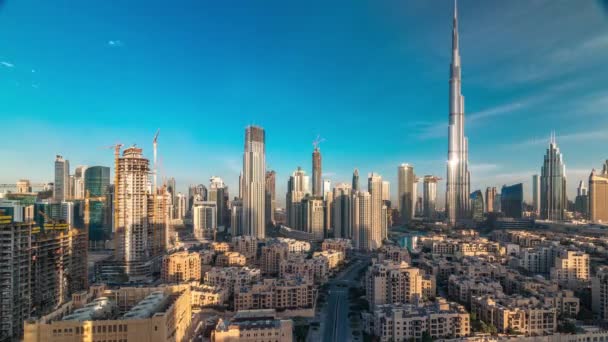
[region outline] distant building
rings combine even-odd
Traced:
[[[276,208],[276,172],[272,170],[266,171],[265,186],[265,192],[266,200],[265,198],[266,218],[266,225],[272,224],[273,225],[276,223],[274,215]]]
[[[187,207],[187,197],[183,194],[180,191],[175,197],[176,203],[174,203],[174,207],[176,211],[176,215],[175,218],[181,220],[185,218]]]
[[[437,186],[437,182],[440,181],[438,177],[430,175],[425,175],[423,181],[423,216],[428,219],[435,219],[436,217]]]
[[[54,190],[54,194],[53,198],[57,201],[61,201],[69,199],[70,189],[69,161],[64,159],[61,155],[57,155],[55,161],[55,173]]]
[[[500,211],[500,208],[494,208],[494,204],[496,200],[497,191],[496,187],[488,187],[486,188],[485,199],[485,206],[486,212],[491,212]]]
[[[346,183],[338,183],[333,190],[333,200],[332,204],[333,210],[333,215],[332,219],[333,223],[334,237],[339,238],[352,238],[352,218],[351,213],[353,202],[353,193],[351,185]]]
[[[244,234],[264,239],[266,226],[265,213],[265,175],[266,171],[265,154],[265,132],[263,128],[256,126],[250,126],[246,128],[243,164],[241,197],[243,202],[242,211],[242,226],[245,231]]]
[[[359,172],[357,168],[355,168],[353,173],[352,180],[352,190],[354,191],[358,191],[360,190],[359,177]]]
[[[301,167],[298,167],[292,174],[288,181],[287,187],[286,202],[287,225],[293,229],[302,230],[303,224],[302,220],[303,216],[302,209],[302,200],[309,192],[309,178]]]
[[[244,229],[242,221],[242,215],[243,205],[242,200],[236,199],[231,202],[231,224],[230,222],[231,232],[232,236],[241,236],[245,234]]]
[[[549,146],[544,157],[543,165],[541,171],[540,185],[541,189],[541,218],[546,220],[559,221],[563,220],[566,209],[567,202],[566,189],[566,179],[565,166],[562,154],[558,147],[554,137],[552,137]]]
[[[575,211],[583,216],[583,218],[587,218],[589,209],[589,198],[586,186],[585,187],[585,182],[581,180],[577,189],[577,195],[575,199]]]
[[[481,190],[477,190],[471,194],[470,197],[471,204],[472,218],[476,221],[482,221],[484,218],[484,201],[483,196]]]
[[[32,191],[32,187],[30,181],[26,179],[21,179],[16,182],[16,187],[17,193],[31,193]]]
[[[110,168],[102,166],[93,166],[86,169],[84,175],[84,187],[85,197],[88,192],[90,197],[98,197],[89,201],[89,233],[90,248],[103,248],[106,240],[110,240],[112,229],[112,219],[110,195],[108,191],[110,184]],[[100,197],[106,197],[102,200]]]
[[[325,238],[324,225],[324,203],[321,197],[315,197],[307,196],[301,201],[302,223],[302,230],[307,232],[312,235],[315,241],[321,241]]]
[[[274,310],[268,309],[264,310],[248,310],[240,311],[228,321],[220,319],[212,334],[212,340],[216,342],[251,341],[259,341],[254,335],[259,335],[262,341],[261,336],[267,336],[274,340],[284,342],[293,342],[293,320],[278,319]]]
[[[532,178],[532,201],[535,215],[540,215],[540,179],[538,174],[534,174]]]
[[[202,277],[201,268],[201,257],[199,253],[183,251],[163,256],[161,272],[161,280],[166,283],[179,283],[195,281],[196,282],[200,282]]]
[[[601,173],[597,173],[594,168],[589,177],[589,191],[588,195],[589,201],[589,218],[592,222],[603,223],[608,222],[608,162],[607,160]]]
[[[514,185],[509,186],[503,185],[501,192],[501,210],[505,217],[514,218],[522,218],[523,210],[523,183],[519,183]]]
[[[370,204],[371,216],[369,242],[371,242],[371,246],[375,249],[379,248],[382,244],[382,242],[387,236],[386,209],[382,200],[383,179],[378,173],[370,173],[368,179],[368,191],[370,195],[370,199],[371,205]]]
[[[414,216],[416,196],[415,192],[416,178],[413,167],[408,164],[401,164],[398,168],[398,205],[402,223],[408,223]]]
[[[217,202],[213,201],[205,201],[192,207],[193,219],[193,234],[195,238],[200,240],[207,239],[213,239],[215,236],[218,228],[217,223]]]
[[[313,169],[312,178],[312,195],[316,197],[323,197],[322,178],[322,160],[321,153],[319,148],[315,143],[315,147],[312,156],[312,171]]]
[[[362,191],[358,191],[352,195],[350,224],[352,228],[352,239],[355,249],[366,251],[371,251],[381,247],[381,242],[374,238],[372,230],[371,196],[368,192]]]

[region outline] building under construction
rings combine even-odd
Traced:
[[[17,340],[23,331],[23,321],[29,317],[43,315],[55,309],[70,299],[71,294],[87,288],[87,235],[85,230],[74,229],[68,224],[55,222],[38,225],[35,221],[15,222],[15,217],[0,209],[0,244],[3,251],[0,255],[0,341]]]

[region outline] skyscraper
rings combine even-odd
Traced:
[[[494,208],[494,203],[496,199],[497,191],[496,187],[487,187],[486,189],[485,202],[485,208],[486,212],[488,212],[501,211]]]
[[[353,173],[352,182],[352,191],[358,191],[360,190],[359,185],[359,172],[357,168],[355,168]]]
[[[303,216],[301,201],[309,192],[309,178],[301,167],[298,167],[292,174],[288,181],[286,199],[286,205],[287,225],[291,228],[301,230],[303,226],[302,222]]]
[[[371,173],[368,178],[368,191],[371,197],[370,200],[370,210],[371,215],[369,241],[370,241],[369,246],[372,249],[376,249],[382,246],[382,241],[387,235],[386,221],[383,216],[382,185],[382,177],[376,173]]]
[[[87,165],[86,167],[81,165],[76,167],[72,180],[72,192],[71,197],[75,199],[83,199],[85,196],[85,188],[84,181],[85,173],[87,169]]]
[[[228,209],[228,193],[227,195],[228,189],[221,178],[213,175],[210,179],[208,194],[208,201],[216,202],[217,214],[216,212],[217,227],[224,227],[228,224],[227,219],[228,221],[230,215],[227,215]]]
[[[243,203],[242,216],[243,214],[242,224],[245,231],[245,235],[253,236],[261,239],[265,238],[265,174],[266,170],[265,155],[265,133],[263,128],[256,126],[250,126],[246,128],[243,160],[242,185],[242,199]]]
[[[190,185],[188,189],[188,212],[191,212],[192,207],[195,202],[199,201],[207,201],[208,195],[207,197],[208,192],[207,188],[202,184],[198,184],[200,185]],[[175,205],[175,203],[172,204]]]
[[[175,212],[175,218],[181,220],[183,220],[185,216],[187,207],[187,197],[183,194],[180,192],[175,195],[175,197],[176,203],[174,204]]]
[[[449,86],[450,90],[449,97],[449,104],[448,153],[447,172],[446,195],[446,212],[449,223],[453,225],[459,220],[469,217],[470,207],[469,195],[470,193],[470,175],[468,167],[468,140],[465,135],[464,98],[461,93],[461,64],[459,50],[457,8],[455,3],[453,23],[452,50],[452,59]]]
[[[411,221],[415,208],[415,204],[416,198],[414,193],[416,181],[413,166],[403,163],[398,168],[398,205],[402,223],[407,223]]]
[[[213,238],[217,230],[217,201],[204,201],[192,207],[193,226],[193,234],[196,239],[200,240]]]
[[[265,193],[266,223],[267,225],[271,224],[275,224],[274,214],[276,207],[276,172],[272,170],[266,171],[265,186]]]
[[[593,222],[600,223],[604,223],[608,222],[608,160],[607,160],[601,173],[596,172],[594,168],[589,177],[589,190],[588,194],[589,200],[589,219]]]
[[[516,218],[522,218],[523,210],[523,183],[519,183],[514,185],[509,186],[503,185],[501,192],[501,210],[505,217]]]
[[[587,190],[585,182],[581,180],[577,189],[577,195],[575,199],[575,211],[581,215],[586,218],[588,214],[588,207],[589,199]]]
[[[382,186],[382,200],[385,201],[390,201],[390,183],[387,181],[383,181]]]
[[[567,202],[566,195],[566,181],[565,166],[562,155],[558,147],[554,136],[552,135],[550,143],[545,155],[543,165],[541,171],[540,185],[541,189],[541,218],[546,220],[559,221],[564,219],[564,213],[566,209]]]
[[[84,175],[84,194],[88,192],[90,197],[106,197],[105,201],[96,199],[89,202],[89,247],[94,248],[103,247],[104,242],[110,239],[112,229],[111,212],[111,208],[107,205],[109,197],[108,191],[110,183],[110,168],[102,166],[94,166],[86,169]]]
[[[244,234],[244,231],[242,223],[242,210],[243,208],[241,199],[236,199],[231,202],[231,232],[232,236],[240,236]]]
[[[333,201],[332,206],[333,210],[332,219],[333,223],[334,235],[337,238],[352,238],[352,227],[351,216],[353,193],[351,185],[346,183],[338,183],[333,190]]]
[[[331,187],[331,182],[329,179],[325,179],[323,182],[323,198],[326,199],[328,194],[330,194],[332,190]]]
[[[476,190],[470,195],[472,210],[472,218],[476,221],[481,221],[483,220],[484,210],[484,201],[483,196],[481,190]]]
[[[437,188],[437,182],[441,179],[437,177],[430,175],[425,175],[423,181],[423,216],[428,219],[432,219],[436,218],[436,210]]]
[[[372,201],[369,192],[363,191],[358,191],[353,193],[352,198],[351,220],[352,228],[352,235],[353,247],[360,250],[369,251],[374,250],[378,248],[378,241],[374,241],[372,229],[372,212],[371,203]]]
[[[325,238],[324,229],[324,208],[323,201],[321,198],[313,196],[307,196],[301,201],[302,215],[302,230],[310,234],[315,241],[321,241]]]
[[[312,177],[312,192],[313,196],[318,197],[322,197],[323,195],[322,190],[323,192],[322,183],[322,162],[321,155],[319,147],[316,144],[314,150],[312,154],[312,168],[313,172]]]
[[[534,211],[536,215],[540,215],[540,179],[538,174],[534,174],[532,178],[532,199]]]
[[[55,200],[60,202],[65,200],[69,198],[70,188],[69,165],[69,161],[64,159],[61,155],[57,155],[55,161],[55,172],[54,191],[53,196]]]
[[[148,222],[148,198],[147,187],[149,179],[149,160],[143,157],[141,148],[131,147],[123,150],[123,155],[118,161],[118,180],[116,193],[117,217],[115,237],[115,258],[126,263],[126,273],[130,274],[132,262],[146,261],[148,257],[147,235],[149,227]]]

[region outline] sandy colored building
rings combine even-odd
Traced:
[[[313,309],[315,297],[315,288],[312,282],[308,280],[294,279],[279,279],[269,278],[249,286],[245,286],[235,289],[234,300],[235,310],[267,309],[286,310],[298,310]]]
[[[351,239],[337,238],[333,238],[331,239],[324,239],[321,246],[323,251],[330,250],[335,250],[343,252],[347,257],[353,248]]]
[[[313,253],[313,259],[320,258],[327,260],[329,270],[333,270],[337,268],[344,262],[345,258],[345,254],[339,251],[329,250],[324,251],[316,252]]]
[[[566,286],[574,286],[581,282],[588,282],[590,279],[590,259],[588,254],[576,251],[562,251],[555,259],[553,268],[551,268],[550,273],[551,279]]]
[[[194,281],[200,282],[201,278],[201,255],[195,252],[182,251],[168,255],[163,257],[161,273],[161,280],[166,283],[178,283]]]
[[[221,305],[227,301],[229,297],[229,292],[226,288],[217,286],[212,286],[203,284],[191,287],[192,301],[192,308],[197,309],[204,307]]]
[[[592,307],[593,311],[600,319],[604,320],[608,320],[608,266],[599,267],[596,274],[592,280]]]
[[[258,248],[258,244],[259,240],[252,236],[242,235],[244,236],[236,236],[232,238],[233,250],[242,254],[247,258],[249,262],[255,261],[257,254]]]
[[[174,341],[183,341],[189,338],[186,334],[191,322],[191,294],[188,286],[175,286],[155,288],[123,288],[116,290],[108,290],[100,286],[92,286],[89,291],[75,294],[72,300],[51,313],[37,320],[30,320],[25,323],[24,342],[37,342],[108,341],[138,342],[145,341],[155,342]]]
[[[206,285],[217,286],[225,288],[231,293],[234,293],[235,288],[239,288],[243,286],[246,286],[258,280],[261,276],[260,270],[255,268],[241,267],[212,267],[204,276],[204,282]]]
[[[286,259],[281,261],[279,265],[279,274],[280,278],[299,278],[311,280],[316,284],[321,284],[327,281],[330,274],[329,265],[327,259],[323,258],[317,258],[307,259],[305,255],[300,255],[292,254]]]
[[[239,311],[232,319],[225,321],[221,318],[212,334],[211,340],[215,342],[257,342],[268,341],[293,342],[293,320],[278,319],[275,310],[269,309],[265,310],[251,310]]]
[[[224,252],[226,253],[219,254],[216,258],[216,266],[228,267],[233,266],[238,266],[242,267],[247,265],[247,258],[239,252]]]
[[[396,262],[405,262],[409,263],[411,260],[408,250],[399,246],[393,245],[385,245],[380,248],[379,253],[379,260],[390,260]]]
[[[389,260],[379,263],[375,263],[369,267],[365,277],[366,296],[371,307],[373,307],[384,304],[405,303],[413,303],[423,299],[423,272],[419,269],[411,266],[405,262],[397,263]]]
[[[225,242],[214,242],[211,244],[211,248],[214,252],[219,253],[223,253],[228,252],[232,250],[232,246],[229,243]]]
[[[603,171],[599,173],[593,170],[589,177],[589,217],[592,222],[600,223],[604,223],[608,222],[608,160],[604,165]]]
[[[287,259],[289,253],[289,244],[282,242],[276,242],[262,247],[260,259],[260,268],[263,274],[268,274],[273,275],[278,274],[279,270],[279,265],[281,260]]]
[[[421,340],[424,334],[428,334],[432,339],[462,337],[468,336],[470,332],[469,314],[462,305],[448,302],[439,297],[436,302],[424,305],[406,304],[387,304],[378,306],[370,313],[364,314],[364,325],[367,332],[375,336],[381,341],[398,341]]]

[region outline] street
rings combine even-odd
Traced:
[[[354,280],[360,270],[368,266],[368,259],[356,259],[354,263],[337,276],[334,280],[330,281],[330,286],[327,304],[324,309],[326,320],[322,322],[323,341],[327,342],[340,341],[351,341],[349,313],[349,305],[348,288],[360,286]]]

